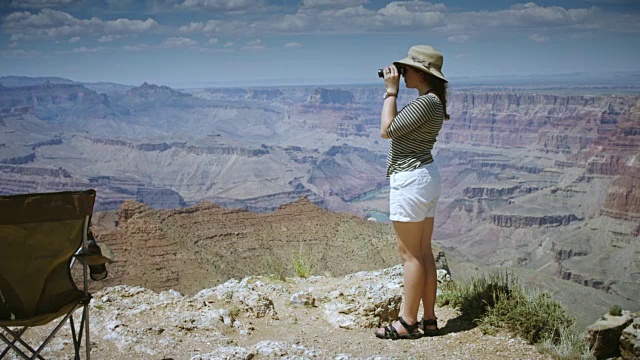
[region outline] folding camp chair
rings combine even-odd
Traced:
[[[41,352],[68,320],[70,325],[76,359],[80,359],[82,338],[85,331],[86,360],[90,358],[89,319],[89,304],[91,297],[88,291],[87,274],[91,259],[88,250],[87,233],[96,195],[94,190],[83,191],[0,196],[0,326],[6,334],[0,333],[0,339],[9,346],[0,354],[1,359],[10,349],[25,359],[42,359]],[[28,328],[47,324],[61,317],[60,321],[42,343],[35,350],[22,337]],[[71,276],[71,267],[77,257],[82,264],[83,290],[79,290]],[[73,319],[73,312],[82,306],[83,310],[78,332]],[[17,343],[27,350],[20,349]]]

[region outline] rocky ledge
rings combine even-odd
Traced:
[[[614,282],[613,280],[596,279],[573,272],[568,268],[560,264],[560,265],[556,273],[557,276],[562,279],[572,281],[581,285],[597,289],[602,290],[608,293],[611,289],[611,287]]]
[[[535,226],[562,226],[578,220],[582,220],[584,219],[573,214],[528,215],[493,214],[491,216],[491,223],[496,226],[502,227],[519,228],[527,228]]]
[[[515,195],[520,195],[529,194],[540,189],[535,185],[525,186],[518,184],[506,184],[502,185],[496,184],[492,185],[478,185],[465,188],[463,193],[466,198],[473,199],[494,199],[509,198]]]
[[[233,279],[212,288],[202,290],[192,296],[185,296],[173,290],[157,293],[141,287],[121,286],[109,287],[95,293],[91,306],[91,328],[92,358],[141,359],[264,359],[277,358],[316,359],[366,359],[421,358],[426,354],[433,353],[447,358],[470,359],[494,359],[513,358],[548,359],[521,340],[502,335],[495,336],[483,335],[478,328],[461,323],[456,310],[446,307],[436,309],[442,331],[441,336],[411,341],[393,341],[376,339],[371,329],[388,322],[399,314],[402,289],[402,267],[398,265],[379,271],[354,273],[340,278],[316,276],[305,279],[291,278],[281,281],[262,276]],[[66,326],[42,355],[46,358],[64,358],[74,346],[62,336],[69,332]],[[43,334],[43,329],[29,330],[27,337],[32,339]]]

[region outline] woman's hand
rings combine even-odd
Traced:
[[[393,65],[385,67],[384,71],[384,78],[386,90],[388,95],[394,95],[392,96],[387,96],[386,95],[381,114],[381,138],[388,138],[387,131],[397,113],[397,107],[396,102],[399,89],[399,80],[400,76],[397,68]]]
[[[387,94],[393,94],[397,95],[399,90],[399,82],[400,76],[397,69],[395,65],[391,65],[384,68],[384,78],[386,90]]]

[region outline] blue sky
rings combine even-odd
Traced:
[[[136,85],[146,82],[177,87],[212,85],[312,84],[374,82],[376,69],[405,56],[410,45],[427,44],[436,47],[445,57],[443,72],[449,78],[485,76],[554,74],[578,72],[597,73],[605,71],[640,71],[640,0],[581,0],[521,2],[500,0],[494,1],[465,0],[436,2],[419,1],[339,0],[173,0],[143,1],[111,0],[0,0],[0,75],[57,76],[85,82],[105,81]]]

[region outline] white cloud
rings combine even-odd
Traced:
[[[450,42],[453,43],[463,43],[467,41],[470,37],[470,36],[462,34],[463,35],[456,35],[450,36],[446,39]]]
[[[235,44],[232,42],[226,42],[223,46],[227,48],[230,47],[234,46]]]
[[[121,47],[125,50],[137,52],[144,52],[148,51],[153,50],[156,48],[152,46],[147,44],[139,44],[137,45],[128,45]]]
[[[380,13],[387,16],[398,16],[405,15],[408,13],[418,14],[429,13],[440,13],[446,11],[447,9],[446,5],[442,3],[433,3],[420,0],[415,0],[413,1],[395,1],[388,4],[383,8],[379,10]]]
[[[404,1],[402,2],[392,2],[377,12],[382,18],[384,24],[396,27],[416,27],[430,29],[444,24],[445,14],[446,7],[442,4],[434,4],[429,2],[417,1]]]
[[[32,50],[17,49],[14,49],[10,50],[0,51],[0,55],[8,57],[23,58],[32,58],[37,56],[41,56],[40,52]]]
[[[130,45],[124,46],[121,48],[128,51],[141,52],[146,52],[159,50],[164,49],[179,48],[184,47],[188,48],[193,51],[205,52],[210,50],[205,48],[201,48],[199,42],[189,38],[183,37],[170,37],[165,39],[165,40],[158,44],[144,44]]]
[[[242,47],[242,50],[255,51],[263,50],[267,48],[262,44],[262,40],[261,39],[257,39],[247,43],[246,45]]]
[[[531,2],[524,4],[517,4],[506,10],[490,11],[480,11],[453,13],[448,16],[447,21],[467,27],[480,28],[500,28],[504,29],[515,28],[561,27],[566,27],[591,21],[599,11],[595,8],[567,9],[557,6],[544,7]]]
[[[12,0],[10,6],[15,7],[26,7],[30,8],[47,7],[66,6],[79,3],[83,0]]]
[[[105,49],[101,47],[96,48],[78,47],[80,48],[75,48],[71,50],[72,53],[85,54],[91,54],[99,52]]]
[[[116,20],[103,22],[104,31],[108,33],[113,33],[122,34],[132,32],[144,32],[154,28],[158,26],[157,22],[153,19],[149,18],[143,21],[139,20],[133,20],[121,18]]]
[[[42,9],[40,13],[20,12],[14,12],[5,17],[3,25],[4,30],[11,34],[11,40],[58,39],[90,35],[100,36],[121,35],[132,33],[140,33],[149,31],[159,26],[157,22],[150,18],[146,20],[133,20],[121,18],[114,20],[105,21],[96,17],[89,19],[79,19],[66,12],[49,9]]]
[[[99,42],[103,43],[112,42],[121,38],[123,36],[119,35],[104,35],[99,38],[98,39]]]
[[[235,16],[203,22],[193,22],[180,28],[181,33],[200,32],[208,38],[229,38],[248,37],[269,34],[352,34],[373,32],[402,33],[409,31],[417,34],[427,31],[434,35],[443,37],[450,42],[464,42],[477,37],[490,37],[497,33],[520,32],[526,36],[533,33],[545,37],[559,33],[568,38],[577,33],[606,31],[613,32],[640,33],[640,15],[607,13],[595,7],[587,8],[566,8],[558,6],[541,6],[532,2],[514,5],[508,8],[494,11],[460,11],[448,8],[445,4],[421,0],[405,1],[393,1],[378,10],[363,7],[364,0],[303,0],[297,12],[293,13],[267,16],[246,21],[241,17]]]
[[[193,22],[179,28],[183,32],[201,32],[209,37],[236,36],[250,36],[258,34],[284,33],[291,34],[326,33],[361,33],[369,31],[386,31],[390,32],[411,30],[420,31],[444,26],[447,9],[445,5],[420,0],[392,2],[378,11],[365,8],[362,4],[364,0],[307,0],[297,12],[292,14],[276,15],[270,17],[249,22],[245,22],[237,19],[231,20],[211,20],[205,23],[201,22]]]
[[[175,4],[175,8],[196,10],[215,11],[253,11],[262,9],[264,6],[264,0],[185,0],[184,2]]]
[[[199,22],[192,22],[188,25],[182,26],[178,29],[182,32],[188,32],[201,31],[204,29],[205,23]]]
[[[202,32],[207,38],[214,38],[223,35],[231,36],[250,35],[256,33],[256,24],[244,22],[236,20],[222,21],[224,20],[210,20],[206,23],[200,22],[193,22],[188,25],[178,28],[182,32]]]
[[[303,8],[337,8],[352,7],[361,5],[365,4],[369,2],[369,0],[303,0],[302,5]]]
[[[304,45],[298,42],[289,42],[284,45],[285,48],[300,48]]]
[[[269,33],[315,33],[319,32],[328,33],[360,33],[370,30],[375,30],[383,27],[375,12],[371,10],[366,9],[362,6],[355,7],[330,9],[312,9],[306,10],[302,9],[294,14],[287,14],[278,19],[264,23],[257,24],[255,32],[260,33],[266,32]]]
[[[81,38],[77,36],[75,37],[73,37],[67,41],[70,43],[74,43],[78,42]]]
[[[620,4],[637,5],[637,0],[585,0],[593,3],[606,4]]]
[[[569,39],[586,36],[587,33],[640,33],[640,14],[620,14],[604,11],[595,7],[585,8],[565,8],[558,6],[541,6],[531,2],[530,3],[513,5],[508,9],[493,11],[454,12],[446,14],[444,26],[434,30],[449,37],[473,34],[473,37],[490,37],[497,33],[518,32],[524,35],[537,34],[529,39],[533,41],[549,41],[551,36]]]
[[[529,39],[537,43],[542,43],[547,42],[551,39],[549,37],[540,35],[538,34],[532,34],[528,36]]]
[[[130,8],[132,1],[130,0],[102,0],[108,5],[110,9],[114,9],[125,10],[129,8]]]
[[[198,46],[198,42],[188,38],[182,37],[172,37],[164,40],[162,44],[162,47],[168,48],[179,47],[194,47]]]
[[[450,9],[443,3],[420,0],[390,2],[377,10],[368,5],[371,0],[301,0],[297,12],[285,14],[281,13],[254,16],[250,19],[238,12],[259,8],[266,9],[265,0],[163,0],[158,2],[166,9],[195,9],[227,12],[225,16],[207,21],[186,23],[167,35],[177,37],[181,34],[200,34],[206,38],[201,44],[215,44],[219,41],[237,41],[244,37],[267,36],[271,34],[353,34],[381,32],[390,33],[404,33],[408,31],[417,34],[428,32],[434,36],[439,36],[451,42],[461,43],[473,38],[489,37],[497,33],[518,32],[522,36],[528,36],[533,41],[547,41],[552,37],[569,39],[607,32],[640,33],[640,14],[634,13],[622,14],[605,11],[596,7],[584,8],[567,8],[559,6],[542,6],[532,2],[513,5],[508,8],[490,11],[461,11],[456,8]],[[160,25],[153,19],[139,20],[123,18],[112,20],[103,20],[97,17],[83,19],[66,12],[45,8],[38,12],[16,11],[6,16],[2,24],[3,30],[10,35],[10,43],[26,40],[61,40],[73,42],[80,37],[85,41],[94,37],[100,43],[112,42],[130,35],[141,34],[157,29]],[[75,0],[28,0],[30,4],[50,2],[60,4],[70,3]],[[109,4],[123,4],[126,0],[105,0]]]

